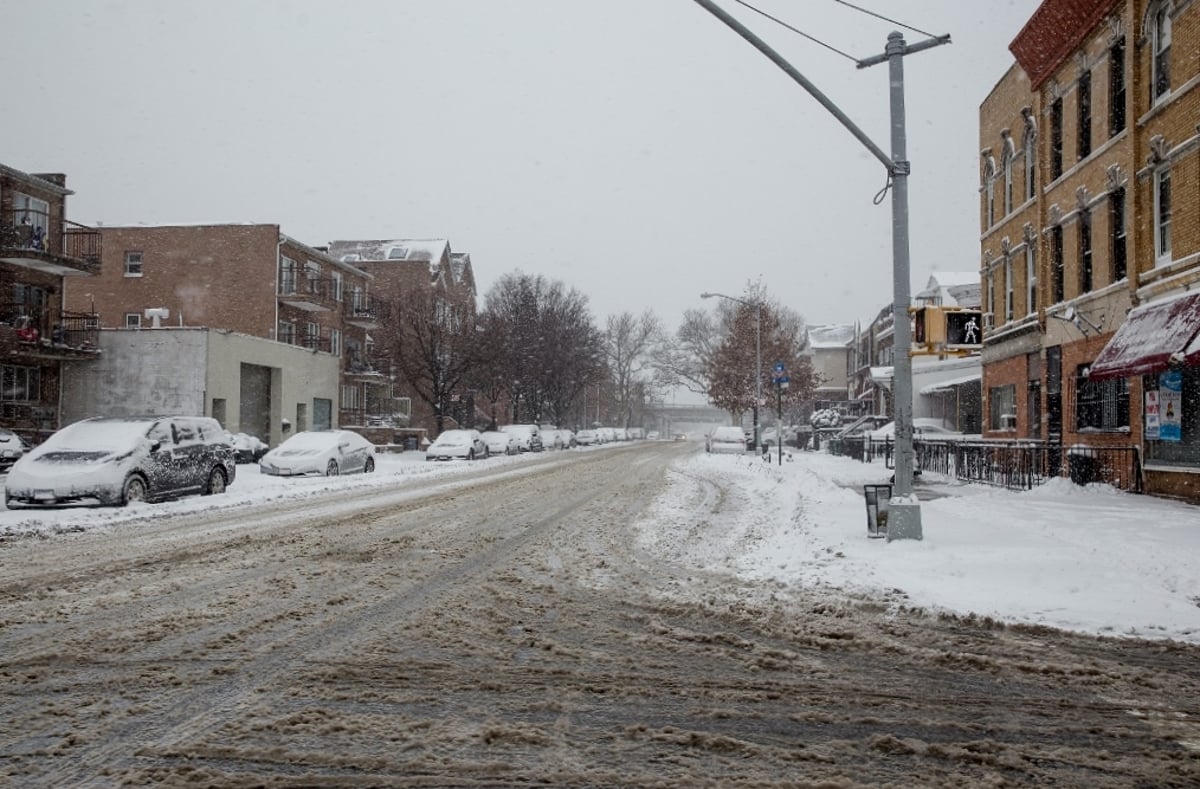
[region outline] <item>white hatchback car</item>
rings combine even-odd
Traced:
[[[480,434],[486,446],[490,455],[515,455],[520,453],[519,442],[515,435],[498,431],[486,431]]]
[[[332,429],[299,432],[262,456],[259,463],[261,473],[277,476],[305,476],[318,475],[333,476],[345,473],[360,472],[369,473],[375,470],[374,445],[364,437],[352,431]]]
[[[453,429],[443,431],[427,449],[426,454],[426,461],[448,461],[454,459],[474,460],[487,458],[489,454],[489,447],[484,441],[479,431],[472,429]]]

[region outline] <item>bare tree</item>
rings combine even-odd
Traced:
[[[616,408],[625,428],[632,424],[635,413],[640,417],[642,410],[647,404],[654,384],[655,362],[654,350],[661,345],[663,334],[661,323],[650,310],[637,317],[628,311],[608,318],[604,347]]]
[[[572,403],[587,383],[594,381],[600,359],[600,339],[583,295],[557,281],[517,272],[502,276],[485,297],[484,346],[489,348],[489,377],[509,395],[512,421],[540,421],[544,415],[563,423],[566,419]]]
[[[408,295],[399,314],[391,349],[391,356],[397,370],[419,398],[431,406],[434,412],[437,432],[442,432],[451,396],[458,393],[476,359],[475,317],[473,304],[455,302],[433,292],[419,291]]]

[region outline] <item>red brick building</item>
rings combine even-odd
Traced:
[[[69,308],[64,300],[67,280],[89,281],[100,271],[102,246],[99,232],[66,220],[66,199],[71,193],[62,174],[27,174],[0,163],[0,426],[14,431],[35,444],[60,427],[59,407],[63,365],[67,360],[85,362],[98,354],[98,319],[87,307]]]

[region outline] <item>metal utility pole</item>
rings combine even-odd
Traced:
[[[826,109],[886,167],[892,192],[893,222],[893,271],[894,297],[893,310],[895,355],[893,389],[896,435],[895,479],[889,517],[887,539],[923,539],[919,500],[912,493],[913,463],[912,422],[911,331],[908,312],[910,301],[909,221],[907,180],[911,167],[907,159],[902,56],[951,42],[947,34],[908,46],[899,32],[890,33],[884,54],[859,61],[858,67],[863,68],[885,62],[889,63],[892,156],[887,155],[829,99],[797,70],[762,40],[711,0],[694,1],[744,38],[797,82]]]

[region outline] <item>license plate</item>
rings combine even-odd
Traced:
[[[34,498],[38,500],[54,500],[56,497],[54,490],[35,490],[34,494]]]

